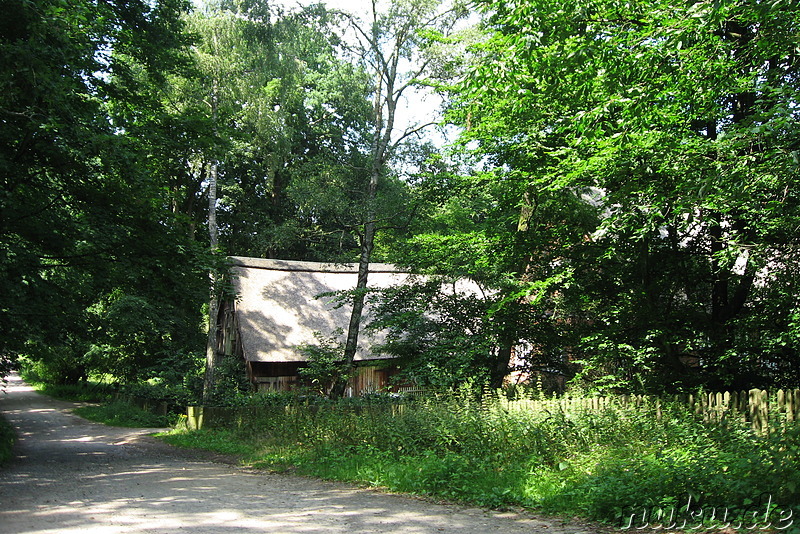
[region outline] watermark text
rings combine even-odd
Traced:
[[[764,493],[747,505],[738,507],[727,507],[702,505],[692,496],[688,496],[683,505],[668,507],[628,507],[621,510],[618,523],[621,530],[705,530],[709,529],[760,530],[785,530],[794,524],[794,512],[792,508],[781,506],[774,502],[772,495]]]

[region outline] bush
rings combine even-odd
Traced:
[[[154,380],[149,381],[122,385],[119,388],[119,395],[124,396],[137,397],[158,402],[163,402],[175,407],[179,407],[181,411],[188,405],[195,403],[198,399],[197,392],[182,384],[173,384]]]
[[[75,384],[55,384],[45,381],[38,372],[39,365],[27,363],[21,370],[22,378],[41,393],[56,398],[76,402],[103,403],[98,406],[85,406],[74,409],[75,413],[87,419],[114,426],[153,428],[162,428],[172,426],[178,419],[188,402],[190,394],[182,388],[164,384],[152,383],[129,384],[124,386],[117,384],[91,380]],[[124,398],[138,397],[160,403],[165,401],[173,411],[165,415],[153,413],[138,407]]]

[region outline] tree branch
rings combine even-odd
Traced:
[[[393,150],[397,148],[402,142],[402,141],[411,136],[417,134],[424,129],[431,126],[438,124],[438,122],[434,121],[430,121],[430,122],[422,124],[412,128],[406,129],[396,141],[389,147]]]

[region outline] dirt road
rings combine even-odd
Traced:
[[[454,532],[469,534],[551,533],[556,534],[590,533],[590,528],[582,525],[450,505],[439,505],[412,498],[299,477],[249,472],[235,466],[203,460],[147,437],[152,430],[114,428],[92,423],[69,413],[76,405],[40,395],[13,376],[5,393],[0,392],[0,410],[17,429],[20,440],[17,447],[18,458],[0,470],[0,533],[170,533],[184,531],[195,533],[361,533],[401,534]]]

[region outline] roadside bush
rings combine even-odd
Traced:
[[[155,380],[150,381],[128,384],[123,385],[119,387],[119,395],[137,397],[154,401],[167,403],[182,411],[188,405],[196,403],[198,399],[197,392],[192,390],[189,386],[180,383],[176,384]]]
[[[153,381],[122,385],[102,380],[92,379],[74,384],[54,384],[48,381],[42,376],[38,362],[28,362],[22,366],[21,375],[23,379],[41,393],[56,398],[76,402],[101,403],[97,406],[84,406],[75,409],[75,413],[87,419],[114,426],[154,428],[162,428],[174,425],[193,397],[191,392],[185,386]],[[156,414],[135,405],[131,400],[135,397],[156,403],[166,402],[170,411],[166,414]]]

